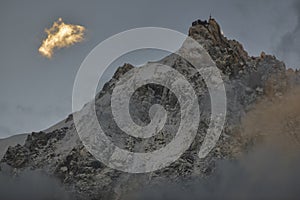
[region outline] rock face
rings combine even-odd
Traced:
[[[73,192],[78,199],[122,199],[128,193],[149,184],[153,184],[162,179],[173,181],[183,178],[188,178],[196,176],[207,176],[213,173],[215,161],[221,159],[232,159],[246,148],[248,142],[242,140],[238,130],[240,125],[241,119],[254,103],[263,98],[273,98],[284,93],[290,85],[300,80],[294,72],[289,72],[293,75],[287,76],[284,63],[269,55],[262,53],[260,57],[250,57],[239,42],[227,39],[222,33],[220,26],[213,18],[207,22],[195,21],[189,31],[189,36],[193,38],[205,48],[221,71],[225,84],[228,101],[228,113],[225,128],[217,145],[205,159],[199,159],[197,154],[209,122],[209,102],[202,102],[203,114],[199,129],[196,138],[188,150],[176,161],[168,167],[146,174],[128,174],[107,167],[92,156],[83,146],[76,132],[71,115],[66,121],[61,123],[60,128],[49,132],[31,133],[24,144],[9,148],[1,162],[10,165],[18,173],[25,169],[42,169],[52,176],[58,177],[68,190]],[[169,91],[156,85],[147,85],[138,90],[132,99],[133,118],[139,123],[149,123],[149,104],[158,103],[169,108],[168,123],[169,127],[144,143],[134,138],[125,136],[114,122],[111,114],[110,101],[112,91],[117,81],[128,71],[134,67],[129,64],[123,64],[116,72],[110,81],[104,85],[103,89],[97,96],[95,100],[97,115],[103,129],[107,130],[107,134],[112,140],[126,149],[140,151],[151,151],[161,148],[172,139],[172,130],[178,129],[179,111],[179,106],[175,96]],[[201,77],[189,77],[189,73],[192,66],[182,58],[172,54],[157,62],[170,66],[188,77],[195,87],[200,100],[206,99],[205,86]]]
[[[15,135],[8,138],[2,139],[0,139],[0,157],[1,159],[7,150],[9,146],[17,146],[15,145],[19,144],[23,145],[24,144],[27,137],[27,134],[22,134],[18,135]]]

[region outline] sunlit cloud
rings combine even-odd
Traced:
[[[54,22],[51,28],[49,29],[44,29],[47,34],[47,38],[43,40],[42,44],[39,49],[39,53],[44,56],[48,58],[52,58],[55,49],[59,49],[61,48],[70,46],[76,43],[80,42],[84,39],[85,27],[79,25],[67,24],[63,22],[62,18],[59,18],[58,21]]]

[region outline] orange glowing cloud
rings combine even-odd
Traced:
[[[42,44],[38,50],[40,54],[48,58],[52,58],[55,49],[59,49],[61,48],[70,46],[76,43],[81,42],[84,38],[85,27],[79,25],[67,24],[63,22],[61,18],[59,18],[58,21],[54,22],[51,28],[49,29],[44,29],[47,34],[47,38],[43,40]]]

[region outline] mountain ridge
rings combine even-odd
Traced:
[[[41,169],[51,176],[55,176],[63,183],[67,190],[75,194],[76,199],[121,199],[127,193],[147,184],[152,184],[164,178],[170,181],[174,181],[181,177],[186,178],[198,176],[205,177],[213,173],[216,161],[224,159],[235,159],[252,141],[243,139],[239,129],[241,125],[241,120],[255,105],[259,100],[278,98],[291,88],[298,84],[296,80],[299,80],[297,72],[287,71],[284,63],[278,60],[274,56],[263,53],[258,57],[250,57],[241,44],[234,40],[228,40],[222,33],[220,25],[211,17],[207,23],[197,20],[188,31],[188,35],[201,44],[207,51],[222,73],[228,99],[228,109],[227,120],[221,137],[213,151],[204,159],[198,159],[197,153],[209,121],[210,110],[206,108],[209,102],[202,102],[204,120],[201,121],[197,136],[189,149],[176,161],[166,168],[147,174],[131,175],[109,168],[94,158],[84,147],[77,134],[71,114],[66,120],[61,122],[59,127],[51,128],[47,131],[29,134],[24,145],[10,146],[1,161],[1,165],[5,164],[12,168],[12,173],[20,173],[26,169],[36,170]],[[99,122],[105,118],[104,129],[109,130],[108,134],[114,142],[124,143],[124,149],[137,149],[136,140],[123,136],[112,120],[106,118],[111,116],[110,99],[112,91],[119,79],[134,66],[126,63],[116,71],[111,80],[107,82],[96,97],[95,102]],[[178,106],[171,93],[163,90],[158,94],[161,98],[160,104],[171,105],[175,111],[171,112],[173,117],[166,132],[168,137],[162,138],[164,134],[160,133],[143,148],[147,151],[162,147],[172,138],[171,130],[176,129],[178,121]],[[172,67],[187,77],[195,85],[198,96],[203,100],[207,98],[207,91],[200,76],[194,77],[188,77],[193,66],[185,60],[172,53],[158,62]],[[146,99],[146,102],[151,103],[155,100],[150,94],[161,89],[151,85],[143,88],[139,91],[135,100],[136,106],[141,99]],[[143,105],[139,108],[135,108],[134,112],[138,118],[144,121],[148,120]]]

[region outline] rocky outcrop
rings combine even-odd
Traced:
[[[24,144],[27,137],[27,134],[18,134],[20,135],[15,135],[7,138],[1,139],[0,140],[0,160],[3,157],[8,148],[8,147],[12,146],[16,146],[18,144],[22,145]]]
[[[27,139],[25,144],[9,148],[1,162],[19,170],[28,169],[44,169],[48,174],[58,177],[65,186],[76,195],[78,199],[120,199],[125,194],[136,189],[163,179],[175,181],[181,178],[188,178],[196,176],[207,176],[214,172],[215,160],[226,159],[234,159],[236,155],[243,151],[248,144],[241,137],[238,131],[241,119],[245,114],[260,98],[274,98],[284,93],[291,84],[300,80],[294,74],[287,76],[285,65],[273,56],[262,53],[260,57],[250,57],[239,42],[227,39],[223,34],[219,25],[212,17],[208,22],[197,20],[189,30],[189,35],[200,43],[208,52],[220,70],[225,83],[228,102],[228,112],[227,121],[221,137],[217,145],[205,159],[199,159],[197,154],[209,122],[209,101],[200,102],[203,108],[202,119],[196,138],[189,149],[176,161],[168,167],[151,173],[134,175],[121,172],[107,167],[93,157],[83,146],[75,130],[72,115],[67,118],[61,128],[48,132],[32,133]],[[98,118],[103,128],[107,130],[107,134],[112,140],[127,150],[151,151],[162,147],[172,139],[172,130],[177,130],[179,117],[177,99],[170,91],[155,85],[148,85],[140,89],[133,98],[132,103],[135,107],[132,114],[136,119],[146,123],[149,121],[148,111],[151,104],[158,103],[169,108],[168,123],[169,128],[143,143],[136,139],[126,136],[117,126],[113,120],[110,105],[110,99],[112,91],[120,77],[134,67],[128,63],[120,67],[109,82],[105,84],[101,92],[97,95],[95,102]],[[187,77],[194,86],[200,101],[207,99],[207,92],[200,76],[190,76],[190,71],[193,67],[186,60],[172,54],[157,62],[173,67]]]
[[[223,34],[221,28],[215,19],[211,18],[208,22],[207,27],[200,24],[196,24],[189,29],[189,36],[197,41],[208,51],[210,55],[216,63],[217,65],[222,71],[230,76],[236,75],[246,66],[246,62],[251,60],[248,54],[240,43],[234,40],[228,40]]]

